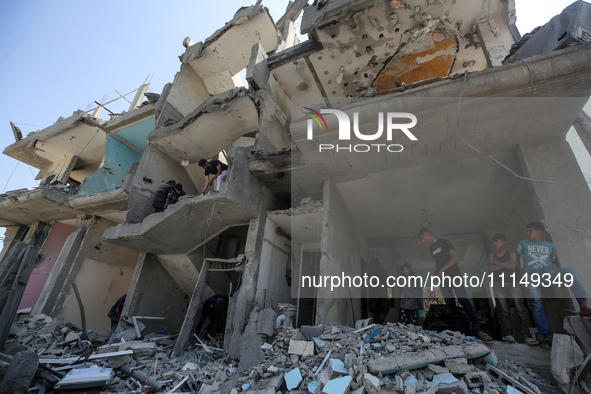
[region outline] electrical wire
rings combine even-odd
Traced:
[[[2,193],[4,193],[14,173],[20,162],[21,161],[17,161],[17,162],[13,170],[10,175],[6,184],[3,190],[2,189]]]
[[[477,148],[471,144],[460,134],[459,129],[459,122],[461,102],[466,81],[468,74],[467,69],[464,74],[461,90],[458,102],[456,116],[456,133],[458,137],[462,142],[482,156],[493,161],[502,167],[516,177],[520,179],[535,182],[540,182],[545,183],[556,184],[556,182],[521,176],[499,161],[491,156],[487,155],[483,153]],[[533,88],[533,82],[532,85]]]

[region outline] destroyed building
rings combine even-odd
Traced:
[[[590,191],[565,137],[591,94],[591,50],[588,29],[570,29],[577,21],[563,17],[552,22],[564,30],[538,30],[557,44],[544,46],[532,38],[516,49],[511,47],[522,38],[516,28],[513,0],[367,1],[331,0],[308,5],[306,1],[294,1],[280,20],[275,22],[263,5],[240,8],[232,19],[202,43],[185,38],[178,72],[159,96],[144,102],[145,85],[139,88],[129,110],[106,121],[99,118],[102,105],[93,113],[80,111],[24,138],[15,132],[15,141],[3,153],[39,169],[40,186],[33,190],[14,190],[0,196],[0,225],[7,228],[1,263],[4,268],[30,245],[39,248],[19,307],[81,325],[76,295],[71,284],[76,282],[85,307],[87,327],[106,337],[110,326],[106,314],[119,296],[127,294],[122,318],[157,317],[164,320],[144,320],[147,333],[163,328],[179,333],[173,353],[182,354],[193,334],[201,303],[213,294],[230,294],[224,341],[224,354],[246,366],[261,363],[260,350],[282,304],[296,305],[294,325],[352,325],[364,315],[362,297],[346,288],[302,290],[301,272],[318,275],[362,274],[371,250],[379,251],[391,270],[408,260],[421,275],[432,270],[433,262],[415,234],[422,227],[432,227],[456,245],[463,271],[476,275],[486,274],[491,235],[505,232],[512,250],[524,235],[524,223],[542,219],[557,248],[561,262],[575,269],[584,283],[591,283]],[[413,113],[417,124],[412,139],[398,129],[374,147],[366,139],[334,146],[338,117],[328,116],[310,139],[311,119],[303,110],[337,109],[355,119],[358,129],[373,130],[390,121],[362,114]],[[228,177],[219,191],[200,195],[205,179],[198,160],[218,158],[229,165]],[[151,204],[156,190],[171,178],[182,184],[187,195],[157,214]],[[553,332],[563,332],[564,309],[573,306],[570,298],[547,299]],[[490,289],[469,290],[469,298],[483,298],[493,308]],[[301,43],[293,23],[302,11],[301,34],[308,38]],[[572,5],[588,15],[589,4],[579,1]],[[382,147],[369,160],[364,151]],[[238,75],[245,71],[247,87]],[[117,333],[127,328],[120,322]]]

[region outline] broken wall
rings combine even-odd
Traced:
[[[128,201],[128,204],[130,209],[127,215],[126,222],[133,223],[140,223],[145,217],[154,212],[152,203],[156,190],[163,184],[173,179],[178,183],[183,184],[183,189],[188,194],[196,194],[196,189],[183,167],[177,162],[170,158],[157,148],[149,144],[136,170]]]
[[[107,136],[105,157],[97,171],[85,179],[81,185],[78,192],[78,196],[85,196],[103,192],[101,191],[111,190],[121,186],[125,178],[132,163],[139,161],[141,159],[141,155],[128,147],[111,136]]]
[[[182,325],[190,298],[174,280],[163,266],[155,255],[142,253],[137,260],[133,272],[133,277],[122,313],[122,317],[144,316],[155,317],[165,317],[165,320],[141,320],[146,327],[142,334],[156,332],[161,328],[168,326],[169,333],[178,331]],[[117,298],[111,300],[111,305],[115,302]]]
[[[86,231],[86,226],[81,226],[70,234],[64,243],[62,248],[40,294],[36,303],[32,310],[32,314],[42,314],[50,315],[61,291],[64,283],[73,264],[76,257]]]
[[[61,251],[67,239],[76,228],[58,222],[53,225],[39,253],[42,257],[33,269],[22,298],[18,308],[21,309],[32,307],[35,305],[43,289]]]
[[[332,275],[340,277],[344,274],[352,276],[361,274],[363,270],[361,266],[362,257],[366,256],[368,248],[366,239],[361,237],[357,230],[352,218],[340,194],[332,182],[325,181],[323,192],[323,199],[324,209],[320,251],[322,255],[321,259],[319,276]],[[316,324],[334,324],[354,326],[354,317],[360,316],[360,305],[358,301],[352,304],[351,300],[359,299],[361,295],[358,289],[350,289],[346,287],[340,287],[332,291],[328,288],[318,288],[318,307]]]
[[[262,248],[261,246],[259,273],[257,285],[257,291],[255,299],[258,304],[264,307],[271,307],[276,308],[278,303],[293,303],[291,296],[291,289],[288,285],[286,275],[287,269],[291,267],[290,255],[291,243],[287,234],[283,233],[273,221],[267,218],[265,224]]]
[[[180,70],[175,76],[172,84],[167,85],[163,90],[162,99],[162,103],[157,118],[156,129],[179,121],[200,105],[203,101],[210,96],[202,80],[189,65],[182,64]]]
[[[133,250],[103,242],[101,238],[105,230],[116,224],[104,219],[94,218],[90,224],[62,288],[52,315],[61,318],[81,327],[80,314],[76,298],[71,286],[72,281],[77,284],[86,313],[87,327],[94,330],[101,335],[106,335],[110,327],[110,321],[106,316],[116,299],[127,292],[139,253]]]

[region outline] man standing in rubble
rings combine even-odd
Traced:
[[[201,332],[204,323],[209,319],[209,323],[206,329],[206,334],[211,335],[219,331],[223,332],[225,325],[225,317],[226,319],[228,301],[229,297],[226,295],[215,294],[207,299],[203,304],[201,310],[201,316],[195,332],[198,337]]]
[[[153,201],[153,206],[156,212],[163,212],[165,208],[166,200],[169,194],[173,189],[176,184],[175,180],[171,180],[166,183],[160,186],[156,192]]]
[[[497,234],[492,237],[493,245],[495,252],[491,253],[489,260],[489,268],[491,273],[494,273],[493,287],[499,316],[504,333],[502,340],[508,343],[514,343],[515,339],[513,335],[513,326],[511,316],[511,300],[512,300],[520,322],[522,335],[526,344],[531,346],[538,345],[538,341],[531,337],[528,319],[528,312],[525,304],[521,287],[517,283],[515,287],[511,281],[512,275],[516,275],[517,261],[517,256],[515,252],[511,252],[506,250],[507,239],[504,234]]]
[[[201,193],[204,195],[208,187],[213,185],[214,181],[216,181],[215,191],[219,191],[222,184],[226,179],[227,175],[228,165],[216,159],[214,159],[208,162],[207,160],[203,158],[199,160],[198,165],[204,169],[205,180],[205,184],[203,188]]]
[[[435,237],[429,228],[422,228],[419,232],[419,236],[423,242],[430,245],[429,250],[435,262],[435,276],[441,277],[444,273],[447,277],[452,277],[452,283],[454,277],[462,276],[458,263],[459,258],[456,249],[449,240]],[[478,338],[487,343],[492,342],[492,338],[481,329],[480,324],[475,311],[472,305],[466,297],[466,290],[464,286],[456,287],[451,286],[443,280],[440,288],[448,309],[456,325],[457,330],[466,334],[466,329],[456,304],[456,295],[459,302],[468,316],[473,329],[476,333]]]
[[[544,233],[544,225],[538,221],[527,224],[527,238],[520,241],[515,253],[523,255],[523,271],[527,276],[520,278],[519,282],[526,278],[526,288],[529,296],[533,314],[536,322],[541,339],[539,345],[542,349],[551,349],[551,329],[544,309],[542,297],[542,287],[549,287],[543,283],[552,284],[558,279],[563,285],[567,280],[567,274],[572,278],[570,289],[580,305],[580,315],[591,316],[591,310],[587,302],[588,295],[575,271],[569,267],[556,267],[556,248],[554,244],[543,239]]]

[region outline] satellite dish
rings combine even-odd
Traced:
[[[181,162],[181,166],[185,167],[189,165],[189,160],[185,159],[184,158]]]

